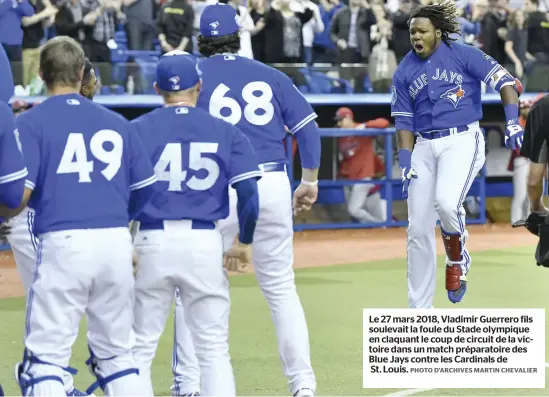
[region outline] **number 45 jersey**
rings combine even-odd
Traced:
[[[150,161],[137,134],[131,132],[131,124],[121,116],[77,94],[65,94],[51,97],[17,117],[16,122],[28,171],[26,186],[33,191],[28,205],[36,210],[35,234],[64,230],[127,227],[130,216],[129,212],[140,193],[153,194],[156,178]]]
[[[158,180],[158,194],[153,197],[137,220],[143,223],[153,223],[158,221],[190,219],[200,221],[216,221],[227,217],[229,213],[228,186],[250,178],[260,178],[262,174],[258,166],[257,160],[249,141],[239,129],[223,121],[213,117],[203,110],[182,105],[158,108],[132,121],[142,139],[154,166],[154,170]]]
[[[285,126],[294,134],[317,117],[311,106],[295,86],[290,78],[278,70],[251,59],[234,55],[218,54],[200,61],[199,66],[202,73],[202,87],[197,106],[207,111],[213,116],[224,120],[238,127],[249,139],[255,151],[260,164],[272,162],[287,162],[283,142],[286,135]]]

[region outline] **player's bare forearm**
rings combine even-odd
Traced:
[[[514,87],[509,85],[501,88],[500,93],[500,95],[503,105],[517,105],[518,103],[518,95]]]
[[[414,133],[408,130],[398,130],[397,133],[397,143],[398,149],[406,149],[412,151],[414,144]]]
[[[318,179],[318,168],[314,169],[302,168],[302,178],[304,181],[311,182],[316,182]]]
[[[546,165],[538,163],[531,163],[529,173],[527,187],[528,196],[530,204],[530,210],[533,212],[541,210],[544,206],[542,201],[543,189],[543,180],[545,172]]]

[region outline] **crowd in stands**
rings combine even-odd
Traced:
[[[236,8],[242,26],[240,55],[254,58],[279,68],[291,76],[299,87],[307,91],[311,76],[327,76],[328,92],[389,92],[392,76],[398,63],[411,48],[407,23],[411,10],[420,3],[413,0],[220,0]],[[56,35],[68,35],[81,42],[87,56],[98,68],[103,86],[122,86],[122,91],[145,92],[149,84],[141,57],[154,57],[177,48],[197,54],[196,39],[200,15],[204,7],[218,0],[0,0],[0,41],[12,62],[15,79],[28,95],[38,78],[39,48],[47,39]],[[523,81],[526,91],[539,92],[549,91],[549,18],[544,0],[459,0],[457,5],[461,13],[462,36],[456,41],[479,47]],[[137,72],[127,72],[119,78],[115,69],[117,62],[132,64]],[[120,57],[121,51],[132,50],[127,57]]]

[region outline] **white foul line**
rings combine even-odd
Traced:
[[[385,395],[385,396],[389,396],[402,397],[411,396],[416,394],[430,391],[436,389],[430,388],[426,388],[428,389],[407,389]],[[545,363],[545,368],[549,368],[549,362]]]

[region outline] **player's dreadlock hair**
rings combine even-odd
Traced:
[[[240,49],[240,36],[238,31],[234,33],[229,35],[218,37],[205,37],[199,34],[198,40],[198,44],[199,52],[205,57],[209,57],[218,54],[230,53],[231,54],[237,54]]]
[[[428,18],[435,27],[437,29],[441,30],[442,34],[442,40],[447,43],[457,40],[454,38],[449,38],[450,34],[461,34],[461,28],[457,19],[459,14],[453,1],[445,1],[445,2],[419,6],[412,11],[408,21],[408,26],[412,18]]]

